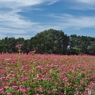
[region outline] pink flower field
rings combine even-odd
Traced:
[[[83,55],[77,55],[79,56],[73,55],[69,56],[65,55],[56,55],[50,54],[52,55],[46,54],[48,55],[34,54],[35,55],[28,54],[30,55],[22,54],[21,55],[15,54],[3,54],[1,55],[0,56],[0,95],[95,95],[94,93],[89,93],[89,90],[95,90],[95,56]]]

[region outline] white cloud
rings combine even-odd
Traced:
[[[21,16],[15,13],[10,12],[8,13],[4,14],[6,13],[2,13],[2,15],[0,15],[0,23],[1,21],[0,26],[4,26],[14,28],[27,28],[33,25],[35,25],[35,23],[31,23],[30,21],[26,20]]]
[[[50,0],[0,0],[0,5],[1,7],[5,7],[15,9],[16,8],[28,6],[32,6],[44,3],[47,3],[52,4],[59,1],[60,0],[52,0],[54,1]]]
[[[55,3],[59,1],[60,0],[50,0],[49,4],[48,5],[54,4]]]
[[[47,23],[43,22],[43,24],[39,22],[36,22],[28,20],[28,18],[26,18],[23,16],[17,13],[24,11],[26,11],[24,10],[28,8],[26,7],[32,6],[31,10],[32,10],[36,9],[33,7],[36,5],[43,4],[45,3],[46,5],[50,5],[59,1],[60,0],[52,0],[54,1],[50,0],[0,0],[0,38],[2,38],[6,36],[10,37],[12,36],[17,38],[20,37],[29,38],[33,36],[33,35],[30,34],[36,34],[36,33],[44,30],[47,29],[51,28],[63,30],[66,29],[74,29],[91,28],[95,28],[95,17],[93,16],[76,16],[68,14],[59,15],[55,15],[53,14],[49,16],[53,18],[53,20]],[[95,1],[93,0],[72,0],[72,1],[70,0],[70,2],[73,2],[77,4],[78,5],[74,6],[74,8],[87,9],[94,9],[95,7],[94,8]],[[37,10],[41,10],[42,9],[36,8]],[[84,6],[87,5],[89,6]]]
[[[95,28],[95,16],[77,16],[77,17],[73,15],[67,14],[60,15],[60,16],[52,14],[51,17],[56,19],[56,22],[55,20],[54,25],[59,26],[59,29],[63,29],[61,30],[68,29],[77,29],[90,28]]]
[[[33,33],[38,31],[35,31],[38,29],[39,31],[45,28],[43,27],[38,23],[40,22],[37,22],[29,21],[28,18],[23,17],[25,16],[22,16],[19,14],[18,13],[23,11],[28,7],[30,6],[33,6],[45,3],[48,4],[52,4],[60,0],[53,0],[55,1],[49,0],[0,0],[0,34],[1,34],[0,36],[2,36],[1,38],[5,37],[4,36],[4,32],[6,37],[7,35],[9,36],[10,34],[13,35],[15,34],[15,38],[16,36],[20,36],[22,35],[24,36],[22,37],[27,37],[25,38],[29,37],[26,35],[27,33],[30,37],[29,32],[30,34],[32,30]],[[24,34],[27,36],[25,36],[23,35]],[[32,7],[33,9],[34,11],[34,8]],[[37,10],[39,10],[38,8]]]
[[[76,2],[88,4],[95,4],[95,0],[73,0]]]
[[[83,10],[95,10],[95,0],[67,0],[70,2],[68,3],[72,3],[71,4],[70,8],[74,9]]]

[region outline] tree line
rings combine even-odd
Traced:
[[[17,38],[17,39],[13,37],[6,37],[0,40],[0,53],[4,52],[4,53],[8,52],[9,53],[14,53],[18,52],[18,50],[15,46],[18,44],[22,44],[21,50],[26,53],[28,49],[28,51],[36,50],[36,53],[47,54],[47,53],[52,54],[50,53],[55,54],[86,54],[95,55],[95,39],[94,37],[82,36],[78,36],[74,34],[69,36],[65,34],[64,33],[64,32],[60,30],[48,29],[50,30],[45,30],[41,32],[36,34],[35,36],[30,38],[31,39]]]

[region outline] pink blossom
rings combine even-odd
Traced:
[[[12,95],[9,91],[7,94],[8,95]]]
[[[36,52],[36,50],[32,50],[34,51],[30,51],[29,54],[35,54]]]
[[[11,87],[15,90],[19,89],[18,88],[18,87],[19,86],[15,85]]]
[[[23,85],[20,85],[19,88],[22,89],[24,88]]]
[[[10,87],[8,86],[4,86],[5,89],[8,89]]]
[[[22,46],[24,44],[17,44],[16,46],[17,48]]]
[[[44,91],[46,89],[44,88],[40,85],[39,87],[40,91]]]
[[[52,73],[52,69],[50,69],[50,73]]]
[[[37,50],[33,50],[32,53],[35,53],[36,51]]]
[[[29,88],[28,86],[27,91],[31,90],[30,86]]]
[[[23,88],[20,88],[18,91],[25,93],[27,92],[27,90]]]
[[[41,69],[39,70],[44,70],[45,68],[43,66],[39,65],[35,68]]]
[[[37,94],[34,95],[41,95],[37,93]]]
[[[26,81],[28,79],[24,77],[20,79],[22,80],[20,81]]]
[[[57,89],[53,89],[52,91],[53,93],[57,92]]]
[[[2,88],[4,87],[0,88],[0,93],[4,94],[4,88]]]
[[[44,75],[39,75],[39,78],[42,80],[44,80]]]
[[[6,77],[7,79],[11,77],[12,75],[13,74],[8,74]]]
[[[7,78],[5,77],[1,77],[0,80],[1,81],[5,80]]]
[[[28,91],[22,86],[24,85],[20,85],[19,88],[18,92],[19,91],[24,93]]]

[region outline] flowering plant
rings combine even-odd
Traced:
[[[17,44],[16,47],[19,48],[23,45],[21,44]]]
[[[30,51],[29,54],[33,54],[31,55],[34,56],[36,52],[36,50],[32,50],[34,51]]]
[[[20,55],[21,49],[21,48],[23,44],[18,44],[17,43],[16,48],[18,48],[19,55]]]

